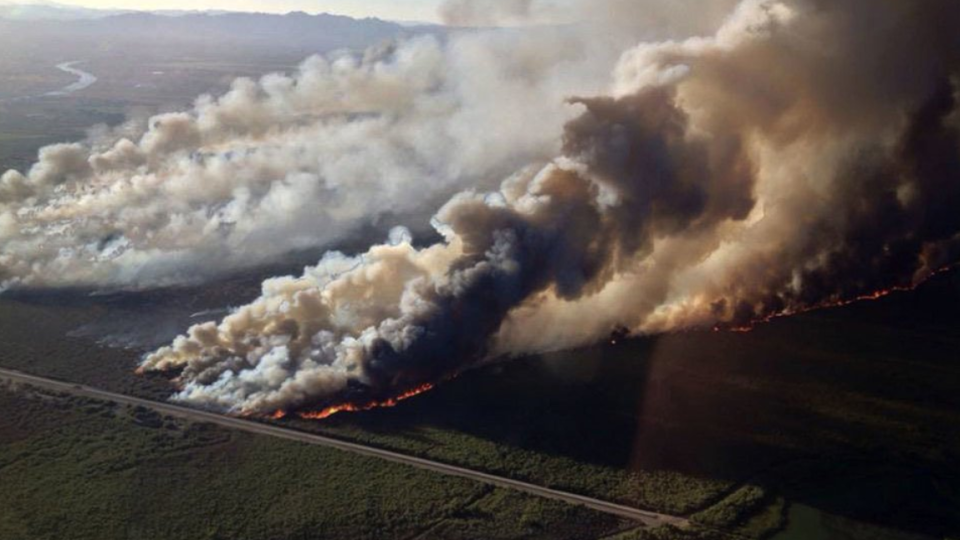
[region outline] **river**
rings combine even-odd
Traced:
[[[59,64],[55,67],[61,71],[77,76],[78,80],[71,84],[58,90],[46,93],[43,97],[53,97],[66,96],[85,89],[96,83],[98,79],[95,75],[76,68],[75,66],[82,63],[82,61],[72,61]]]

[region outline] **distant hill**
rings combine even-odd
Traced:
[[[80,20],[101,18],[124,12],[120,10],[103,10],[86,8],[50,2],[22,2],[0,1],[0,17],[12,20]]]
[[[180,16],[198,14],[223,15],[231,12],[223,10],[149,10],[99,9],[38,0],[0,0],[0,18],[23,21],[37,21],[41,20],[54,21],[68,21],[100,19],[120,14],[135,13],[140,12],[166,16]]]
[[[297,46],[318,49],[365,46],[372,42],[392,37],[404,31],[402,26],[377,19],[358,19],[327,14],[313,15],[297,12],[283,15],[244,13],[208,14],[204,13],[170,16],[147,13],[122,14],[87,22],[77,22],[77,32],[92,32],[98,35],[133,36],[140,38],[162,38],[188,41],[195,40],[226,40],[242,42],[289,40]]]
[[[355,49],[367,47],[398,36],[427,31],[440,32],[437,27],[412,27],[372,18],[360,19],[326,14],[314,15],[299,12],[282,15],[251,13],[161,13],[131,12],[82,17],[83,9],[71,18],[59,11],[65,8],[55,5],[31,6],[0,6],[0,58],[26,55],[45,61],[54,58],[70,58],[101,57],[113,55],[155,57],[228,58],[232,59],[301,56],[344,48]],[[29,7],[36,16],[25,17],[22,10]],[[39,18],[40,13],[57,14],[61,17]],[[16,18],[5,17],[3,13],[18,13]]]

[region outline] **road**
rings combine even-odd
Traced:
[[[429,460],[273,425],[189,408],[168,403],[158,402],[110,392],[86,386],[39,377],[12,370],[0,369],[0,380],[26,384],[45,389],[121,404],[148,408],[164,415],[186,419],[191,421],[208,423],[231,429],[336,449],[360,455],[377,458],[442,474],[474,480],[482,483],[589,508],[593,510],[636,521],[651,527],[669,524],[678,527],[686,527],[690,524],[686,518],[651,512],[575,494]]]

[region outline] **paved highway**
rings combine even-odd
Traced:
[[[39,377],[11,370],[0,369],[0,379],[120,404],[145,407],[162,414],[198,422],[203,422],[241,431],[327,447],[402,464],[451,476],[466,478],[491,485],[580,506],[624,518],[634,520],[651,527],[668,524],[684,528],[690,524],[686,518],[651,512],[592,498],[429,460],[313,434],[241,418],[226,416],[167,403],[153,401],[105,391],[86,386]]]

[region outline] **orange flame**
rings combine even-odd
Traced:
[[[898,292],[906,292],[914,289],[916,287],[895,287],[878,291],[846,300],[841,300],[830,302],[823,302],[812,306],[806,307],[793,308],[758,318],[743,326],[729,328],[730,331],[740,333],[748,333],[755,329],[756,326],[772,322],[779,319],[790,317],[819,310],[839,308],[849,306],[860,302],[869,301],[876,301]],[[720,326],[715,329],[720,330]]]
[[[367,411],[380,408],[391,408],[396,406],[401,402],[427,392],[435,388],[436,385],[432,383],[427,383],[418,387],[411,389],[393,397],[380,401],[372,401],[364,404],[348,403],[341,404],[328,407],[319,411],[307,412],[298,412],[294,414],[300,418],[310,420],[322,420],[343,412],[358,412]],[[285,411],[281,410],[276,412],[272,415],[272,419],[277,420],[285,418],[290,414]]]
[[[758,318],[743,326],[728,328],[718,325],[714,327],[714,331],[720,331],[726,329],[733,332],[742,333],[749,333],[759,325],[769,323],[779,319],[825,309],[841,308],[861,302],[879,300],[896,293],[913,291],[937,275],[943,274],[958,268],[960,264],[945,267],[931,273],[923,279],[910,286],[896,286],[846,300],[829,301],[805,307],[792,308]]]

